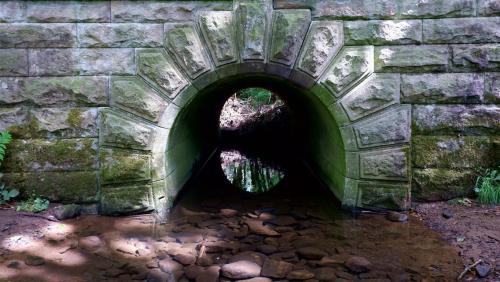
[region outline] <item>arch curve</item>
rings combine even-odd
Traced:
[[[286,98],[298,109],[302,110],[310,125],[304,141],[310,166],[342,202],[345,207],[356,207],[406,209],[409,204],[410,189],[409,174],[410,108],[399,104],[399,78],[394,74],[373,73],[373,46],[343,46],[343,23],[338,21],[312,21],[309,9],[274,10],[270,1],[237,0],[232,11],[204,11],[197,14],[195,23],[166,23],[164,48],[137,50],[137,76],[113,77],[110,85],[111,107],[100,110],[100,176],[102,213],[107,214],[139,212],[155,209],[161,213],[166,211],[181,188],[212,147],[210,136],[218,132],[195,124],[206,121],[221,108],[226,96],[239,87],[259,85],[291,93]]]

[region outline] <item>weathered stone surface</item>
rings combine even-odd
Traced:
[[[93,48],[89,49],[77,49],[78,51],[79,66],[78,68],[81,75],[120,75],[135,74],[134,49],[118,48],[103,49]]]
[[[0,49],[0,76],[28,76],[28,51],[21,49]]]
[[[497,0],[478,0],[478,15],[485,16],[496,16],[500,15],[500,5]]]
[[[500,18],[461,18],[459,19],[447,19],[425,20],[423,22],[423,38],[425,43],[491,43],[500,42]]]
[[[145,180],[151,179],[150,156],[149,154],[140,153],[128,150],[123,150],[107,148],[100,149],[101,171],[101,182],[104,184],[129,182]]]
[[[97,199],[97,172],[93,171],[83,171],[79,172],[35,172],[13,173],[4,173],[2,180],[10,187],[15,187],[20,190],[23,195],[30,195],[33,191],[39,196],[46,197],[51,201],[66,203],[74,203],[95,202]]]
[[[391,179],[395,180],[399,179],[403,180],[407,179],[409,171],[408,154],[407,149],[395,148],[397,149],[390,149],[366,152],[359,152],[360,166],[360,177],[366,179]]]
[[[29,105],[46,106],[64,105],[79,106],[103,106],[107,105],[108,95],[108,79],[105,77],[43,77],[33,78],[0,78],[0,104],[17,104],[21,103]]]
[[[448,47],[440,45],[434,46],[393,46],[375,47],[375,71],[386,72],[428,72],[445,71],[447,68],[449,58]]]
[[[191,24],[165,24],[165,30],[166,34],[165,45],[168,50],[176,61],[186,72],[192,79],[197,77],[210,69],[210,64],[206,54],[196,31]]]
[[[74,49],[31,49],[29,53],[29,73],[33,76],[49,76],[72,75],[77,75],[79,72],[78,52]]]
[[[149,120],[157,123],[167,105],[167,102],[163,99],[154,91],[137,77],[113,77],[111,81],[111,104]]]
[[[340,103],[345,110],[350,120],[353,121],[399,102],[399,76],[396,74],[377,74],[366,80],[347,95],[340,100]]]
[[[97,139],[92,139],[61,139],[52,141],[48,140],[33,139],[29,140],[14,140],[9,146],[8,154],[2,164],[2,168],[6,171],[18,172],[25,171],[68,171],[91,170],[97,169]]]
[[[280,260],[266,259],[264,263],[261,271],[261,275],[266,277],[277,278],[285,278],[289,272],[293,269],[293,264],[283,261]]]
[[[112,22],[174,22],[193,21],[195,12],[199,10],[231,10],[232,6],[232,1],[200,1],[178,2],[157,2],[117,1],[111,1],[111,10]]]
[[[321,75],[332,59],[343,45],[343,27],[341,22],[335,21],[314,21],[312,23],[302,50],[299,61],[298,68],[315,78]]]
[[[422,168],[465,168],[472,169],[476,167],[493,167],[500,158],[500,138],[484,136],[463,136],[459,137],[449,136],[414,136],[412,140],[413,162],[415,167]]]
[[[403,103],[421,104],[442,103],[479,103],[483,101],[484,85],[484,79],[481,75],[469,73],[448,73],[446,74],[418,74],[414,75],[410,74],[401,76],[401,99]]]
[[[358,198],[358,204],[360,207],[371,208],[380,208],[400,210],[408,209],[410,205],[409,192],[409,185],[405,183],[397,184],[389,184],[374,182],[369,182],[361,181],[358,185],[359,189]]]
[[[128,24],[105,24],[78,24],[78,37],[79,47],[118,47],[122,48],[133,47],[158,47],[162,46],[163,40],[163,25],[159,24],[138,24],[132,23]]]
[[[101,209],[101,213],[105,215],[130,214],[146,212],[155,209],[152,205],[151,192],[151,185],[135,185],[131,186],[111,187],[102,190]]]
[[[140,122],[127,119],[120,116],[110,111],[101,111],[100,121],[101,123],[99,134],[101,144],[125,148],[140,149],[151,149],[153,134],[153,129]]]
[[[412,195],[413,199],[421,201],[435,201],[448,200],[454,198],[471,194],[477,176],[473,170],[455,170],[438,168],[440,169],[433,168],[423,169],[416,168],[413,170]]]
[[[0,108],[0,131],[7,130],[12,133],[15,138],[25,135],[29,127],[29,114],[28,110],[24,108],[15,107],[13,108]]]
[[[411,129],[410,126],[410,107],[400,107],[394,110],[389,111],[379,115],[373,116],[371,118],[356,124],[352,126],[356,137],[358,148],[367,148],[377,146],[409,142]]]
[[[369,46],[363,47],[344,47],[337,56],[334,61],[331,68],[327,71],[322,79],[322,83],[337,97],[339,97],[343,94],[356,83],[370,74],[373,70],[373,48]]]
[[[230,278],[238,279],[251,278],[259,276],[261,271],[261,267],[257,264],[253,262],[245,261],[239,261],[223,265],[221,269],[223,276]]]
[[[500,104],[500,74],[496,73],[490,73],[486,75],[485,80],[485,88],[484,99],[486,103],[491,103]]]
[[[472,106],[458,105],[421,105],[413,107],[412,120],[412,128],[414,132],[418,134],[439,135],[455,134],[470,135],[499,132],[500,128],[500,108],[495,105],[477,105]]]
[[[25,20],[26,14],[26,2],[16,1],[4,1],[0,2],[0,23],[19,22]]]
[[[233,13],[230,11],[207,11],[199,13],[199,22],[200,28],[205,39],[208,44],[208,48],[212,55],[216,66],[219,66],[227,63],[234,62],[238,59],[235,32],[235,22],[233,18]]]
[[[103,1],[89,1],[67,2],[48,2],[32,1],[27,3],[27,20],[31,22],[53,22],[57,23],[66,22],[109,22],[110,18],[110,3]]]
[[[452,17],[475,16],[475,12],[476,4],[474,0],[442,0],[430,1],[410,0],[400,1],[399,13],[402,18],[427,18],[448,17]]]
[[[463,70],[476,70],[480,71],[485,70],[500,71],[500,44],[485,44],[483,45],[453,45],[452,48],[453,57],[452,60],[454,69],[462,71]]]
[[[345,32],[345,44],[350,45],[382,45],[386,44],[390,45],[395,44],[413,44],[422,42],[422,22],[419,20],[387,21],[373,20],[371,21],[347,21],[344,26]]]
[[[33,138],[56,138],[54,137],[63,138],[90,137],[97,137],[97,109],[93,108],[73,108],[69,109],[57,108],[35,108],[30,110],[30,118],[28,122],[26,130],[23,135],[24,137]]]
[[[76,26],[72,24],[41,24],[19,23],[15,23],[9,24],[0,25],[0,48],[35,48],[68,47],[74,47],[76,44]]]
[[[306,33],[311,19],[310,10],[273,10],[272,29],[272,35],[270,49],[270,61],[280,63],[288,66],[293,65],[297,56]]]
[[[168,97],[173,98],[189,83],[177,69],[169,57],[161,51],[148,51],[144,50],[137,53],[138,61],[138,74],[142,76],[145,79],[157,85],[160,90],[165,93]]]
[[[266,33],[269,29],[269,18],[268,20],[269,7],[266,3],[260,2],[242,2],[237,5],[236,11],[240,24],[237,24],[237,27],[242,29],[237,31],[238,40],[241,44],[240,53],[242,60],[264,60],[266,55]]]

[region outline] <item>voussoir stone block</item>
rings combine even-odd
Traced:
[[[150,87],[139,78],[135,77],[113,77],[111,80],[111,105],[114,105],[127,111],[144,118],[153,122],[158,122],[163,112],[169,103],[162,98]]]
[[[411,0],[399,1],[400,6],[399,9],[400,17],[405,18],[428,18],[451,17],[476,16],[475,15],[476,4],[474,0],[437,0],[431,1]]]
[[[103,1],[91,1],[65,2],[59,1],[55,2],[43,1],[30,1],[27,5],[27,19],[31,22],[52,22],[56,23],[67,22],[109,22],[110,18],[110,3]]]
[[[28,51],[23,49],[0,49],[0,76],[28,76]]]
[[[500,14],[500,3],[496,0],[478,0],[478,15],[485,16],[499,16]]]
[[[491,43],[500,42],[500,17],[491,17],[487,18],[477,18],[443,19],[423,20],[423,35],[425,43]]]
[[[299,59],[298,68],[314,78],[319,77],[342,46],[343,44],[343,26],[341,22],[337,21],[313,21],[308,33]]]
[[[488,73],[490,74],[486,74],[485,81],[485,90],[484,99],[486,103],[491,103],[500,104],[500,74],[498,73]]]
[[[360,167],[359,165],[360,177],[363,179],[399,180],[407,180],[409,173],[409,165],[408,148],[396,148],[394,149],[387,149],[374,151],[360,152],[359,157]]]
[[[403,103],[420,104],[445,103],[480,103],[483,101],[484,85],[484,78],[481,74],[465,73],[447,73],[445,74],[403,74],[401,77],[401,99]]]
[[[30,77],[4,78],[0,78],[0,105],[4,104],[8,104],[12,105],[21,103],[29,105],[44,106],[68,105],[87,106],[103,106],[107,105],[108,95],[108,78],[104,77],[92,77],[40,77],[34,78]]]
[[[500,107],[496,105],[472,105],[468,106],[464,105],[414,105],[412,113],[412,127],[414,132],[418,134],[435,135],[459,134],[468,135],[474,135],[488,133],[498,133],[500,129]]]
[[[270,61],[280,63],[289,66],[293,65],[300,49],[303,41],[308,29],[311,19],[310,10],[273,10],[272,29],[272,34],[269,57]]]
[[[183,88],[187,86],[188,82],[176,67],[171,58],[162,51],[156,51],[142,50],[137,53],[138,61],[138,74],[158,87],[158,89],[170,98],[174,98]]]
[[[323,85],[333,93],[338,98],[358,82],[365,78],[373,72],[373,47],[369,46],[364,46],[362,47],[344,47],[336,57],[330,69],[326,71],[321,80]]]
[[[454,69],[460,71],[466,70],[479,71],[500,71],[500,44],[469,45],[452,45],[453,58],[452,59]]]
[[[205,39],[208,44],[208,48],[217,67],[218,66],[237,61],[238,57],[237,46],[235,34],[235,22],[233,18],[233,13],[230,11],[205,11],[199,13],[199,23],[201,31]]]
[[[157,24],[113,23],[109,24],[99,23],[90,23],[88,24],[78,24],[78,37],[79,47],[119,47],[123,48],[132,47],[158,47],[162,46],[163,40],[163,24]]]
[[[267,42],[267,33],[269,29],[269,21],[270,7],[265,2],[239,1],[236,8],[236,13],[239,23],[236,24],[238,29],[236,34],[240,43],[240,55],[242,60],[265,60],[266,56]]]
[[[140,153],[141,152],[120,149],[106,148],[101,148],[100,153],[100,158],[101,164],[100,168],[101,174],[101,181],[103,184],[120,183],[151,180],[150,154]]]
[[[410,186],[406,183],[390,184],[375,182],[360,181],[358,185],[359,192],[358,194],[357,205],[361,207],[368,208],[407,210],[410,206]]]
[[[172,56],[181,67],[189,76],[192,80],[211,69],[210,63],[205,50],[195,29],[192,24],[165,24],[165,29],[166,35],[165,46]]]
[[[422,43],[422,22],[419,20],[389,20],[385,21],[377,20],[372,20],[370,21],[346,21],[344,26],[345,32],[345,44],[350,45],[360,45],[409,44]]]
[[[428,44],[424,46],[387,46],[375,47],[375,71],[380,72],[427,72],[446,71],[448,64],[449,57],[448,46],[440,45],[429,46]]]
[[[152,128],[138,121],[133,121],[127,118],[122,117],[117,114],[107,110],[99,112],[101,113],[100,120],[100,129],[99,133],[100,137],[100,141],[102,145],[108,145],[117,147],[146,150],[151,149],[153,136],[153,132]]]
[[[101,209],[102,214],[107,215],[117,215],[141,213],[147,212],[153,210],[153,204],[151,184],[144,184],[142,185],[131,185],[106,188],[102,190]]]
[[[62,23],[52,24],[16,23],[11,24],[0,24],[0,48],[55,48],[74,47],[76,44],[76,26],[73,24],[66,24]]]

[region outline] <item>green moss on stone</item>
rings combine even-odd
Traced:
[[[71,109],[68,114],[67,119],[68,124],[72,125],[71,126],[76,128],[81,127],[83,119],[82,116],[83,111],[80,109]]]
[[[415,200],[422,201],[429,201],[448,200],[453,198],[472,194],[473,188],[477,174],[472,170],[461,170],[439,169],[434,169],[431,168],[427,169],[414,169],[413,176],[412,195]]]

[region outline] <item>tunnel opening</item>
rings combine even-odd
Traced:
[[[276,181],[271,193],[279,197],[279,193],[290,193],[290,189],[294,189],[301,193],[315,193],[315,189],[323,190],[317,195],[327,192],[328,196],[321,197],[337,206],[343,195],[345,168],[345,152],[339,128],[328,109],[315,95],[288,81],[268,75],[244,75],[220,80],[202,89],[181,109],[170,131],[167,152],[167,167],[174,167],[168,177],[168,186],[175,188],[169,190],[169,198],[175,199],[174,204],[186,195],[201,194],[200,189],[208,190],[212,194],[227,195],[227,193],[241,193],[243,189],[237,189],[228,181],[220,162],[221,153],[237,149],[247,157],[264,159],[267,165],[277,164],[287,172],[282,181]],[[220,127],[220,117],[225,103],[236,93],[241,90],[256,87],[266,89],[281,99],[286,113],[279,124],[264,123],[260,130],[241,133],[229,130]],[[296,179],[300,175],[308,179]],[[200,181],[206,182],[200,186]],[[248,196],[239,195],[244,198]]]

